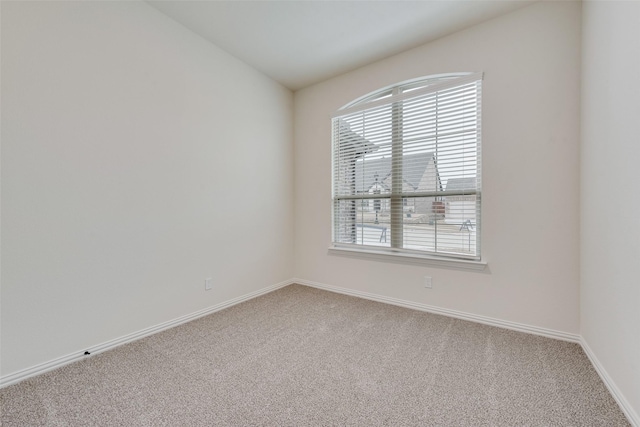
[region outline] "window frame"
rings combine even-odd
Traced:
[[[484,73],[454,73],[433,75],[405,81],[382,88],[358,98],[339,109],[332,117],[332,228],[332,242],[329,250],[330,254],[353,256],[379,260],[389,260],[412,263],[425,263],[445,267],[475,270],[483,270],[487,263],[482,260],[480,231],[481,213],[481,104],[482,98],[481,85]],[[425,94],[436,93],[449,87],[455,87],[474,82],[478,83],[478,92],[476,100],[478,104],[477,117],[477,186],[472,194],[467,189],[456,191],[444,191],[441,186],[434,191],[405,193],[402,188],[403,182],[402,178],[403,170],[400,160],[392,161],[391,191],[387,194],[368,194],[336,195],[335,179],[336,175],[336,125],[333,119],[343,117],[353,111],[365,110],[387,104],[391,106],[391,117],[398,116],[402,117],[402,101]],[[432,251],[405,249],[403,242],[404,229],[403,214],[403,206],[409,198],[432,197],[437,201],[440,197],[474,195],[476,205],[476,244],[475,255],[469,256],[447,252],[437,252],[437,244]],[[390,247],[375,247],[353,243],[339,242],[336,233],[336,204],[341,200],[351,200],[356,203],[369,199],[378,200],[387,200],[395,214],[391,215],[390,231],[392,229]],[[402,124],[400,119],[391,119],[392,129],[392,159],[402,158],[403,152]],[[354,220],[354,230],[358,222]],[[433,236],[437,240],[437,230]]]

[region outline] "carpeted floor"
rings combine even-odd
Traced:
[[[622,426],[629,425],[579,345],[449,318],[296,285],[290,286],[178,327],[98,355],[0,390],[1,426],[430,426]]]

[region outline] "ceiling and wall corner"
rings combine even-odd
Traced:
[[[186,27],[292,90],[297,90],[379,60],[534,3],[528,0],[490,1],[309,1],[180,1],[146,0],[150,4]]]
[[[581,16],[579,2],[366,2],[294,2],[202,2],[150,0],[146,2],[2,2],[2,311],[2,375],[242,295],[294,277],[582,334],[636,412],[640,412],[637,320],[637,246],[625,246],[638,235],[633,225],[614,235],[599,230],[609,204],[626,207],[618,212],[632,224],[639,215],[634,192],[633,152],[635,99],[620,76],[637,72],[637,27],[628,23],[638,14],[637,2],[614,8],[590,2]],[[327,257],[329,234],[329,115],[338,107],[370,91],[405,79],[446,71],[485,71],[485,167],[489,167],[485,197],[486,233],[497,237],[487,242],[489,270],[482,274]],[[225,154],[239,161],[247,151],[263,150],[235,171],[215,148],[233,140]],[[582,151],[580,145],[580,37],[585,40],[582,95]],[[257,182],[270,190],[257,199],[239,196]],[[256,209],[269,218],[271,227],[248,226]],[[202,278],[212,275],[219,292],[202,295]],[[617,179],[615,188],[600,181],[602,166]],[[421,284],[426,271],[434,278],[434,288],[424,295]],[[240,114],[250,114],[256,126],[246,128]],[[528,228],[543,223],[550,228],[537,232]],[[316,194],[304,192],[309,185],[321,188]],[[230,184],[225,191],[210,182]],[[247,111],[246,98],[256,102]]]
[[[580,4],[575,2],[540,2],[364,67],[295,92],[295,153],[296,183],[295,275],[302,279],[359,291],[576,334],[579,330],[578,223],[579,153]],[[422,266],[346,258],[328,254],[331,238],[331,129],[328,117],[339,108],[362,95],[397,82],[428,75],[464,71],[483,71],[482,128],[483,184],[482,207],[483,259],[489,263],[485,272],[466,272]],[[433,289],[426,291],[422,285],[423,276],[433,276]]]

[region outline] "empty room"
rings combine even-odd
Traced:
[[[16,426],[640,426],[640,155],[640,1],[158,1],[0,1],[0,30],[0,425]]]

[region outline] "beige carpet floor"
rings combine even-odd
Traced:
[[[629,425],[579,345],[392,306],[297,285],[293,285],[166,331],[27,380],[0,390],[2,426],[409,426],[622,426]]]

